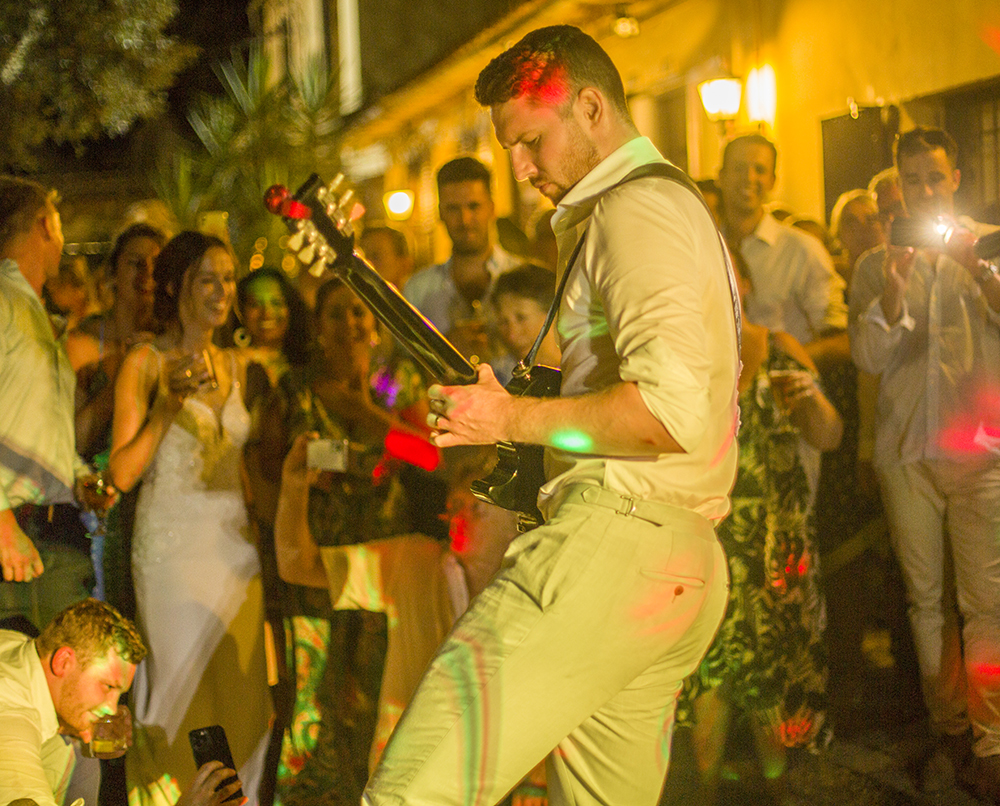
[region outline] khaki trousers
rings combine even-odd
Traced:
[[[963,463],[940,460],[891,465],[877,468],[890,530],[890,537],[906,582],[910,621],[921,673],[924,697],[933,725],[939,733],[958,734],[973,725],[976,755],[985,756],[1000,754],[1000,465],[993,459],[972,458]],[[956,603],[964,624],[960,632]]]
[[[721,622],[727,602],[727,564],[710,522],[689,511],[648,502],[619,507],[637,513],[623,516],[607,505],[620,497],[599,488],[576,484],[548,523],[513,540],[498,576],[473,603],[440,648],[397,727],[363,797],[362,804],[390,806],[494,805],[547,753],[550,804],[655,805],[666,774],[676,698],[683,679],[697,667]]]

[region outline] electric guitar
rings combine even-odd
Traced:
[[[314,173],[292,196],[284,186],[274,185],[265,194],[264,203],[268,210],[283,217],[292,234],[287,245],[316,278],[330,272],[338,277],[363,301],[433,379],[445,385],[463,385],[476,383],[477,370],[394,286],[388,283],[354,249],[354,222],[365,212],[340,174],[328,186]],[[519,529],[524,531],[540,524],[543,520],[536,504],[538,490],[545,481],[542,446],[503,442],[497,445],[498,463],[487,478],[473,482],[470,489],[477,498],[517,513]],[[538,397],[559,395],[560,370],[542,366],[529,367],[519,364],[506,388],[511,394]]]

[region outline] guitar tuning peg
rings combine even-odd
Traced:
[[[322,243],[317,246],[316,251],[317,259],[325,263],[330,259],[335,256],[330,246],[325,243]]]
[[[363,216],[366,211],[364,205],[356,201],[351,209],[348,217],[350,221],[357,221]]]
[[[325,273],[327,264],[325,260],[319,259],[309,267],[308,271],[311,276],[318,279]]]
[[[331,182],[327,185],[327,191],[331,194],[335,194],[345,180],[343,173],[338,173]]]
[[[338,200],[338,206],[344,211],[350,210],[355,201],[355,193],[353,189],[347,189]]]
[[[305,236],[303,229],[299,229],[290,236],[287,242],[287,248],[294,252],[298,252],[302,247],[304,242]]]
[[[299,252],[298,257],[303,264],[308,264],[312,263],[315,257],[315,247],[313,243],[309,243]]]

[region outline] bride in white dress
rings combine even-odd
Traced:
[[[155,261],[156,316],[167,329],[154,343],[136,347],[127,357],[117,380],[110,469],[115,485],[124,491],[143,481],[137,505],[132,555],[139,625],[151,652],[137,671],[133,692],[135,743],[125,761],[130,806],[171,806],[196,773],[187,731],[219,723],[225,729],[245,793],[253,806],[267,745],[270,704],[264,655],[262,590],[256,548],[250,543],[240,477],[240,458],[250,421],[241,393],[246,366],[237,351],[220,349],[210,343],[214,330],[226,321],[236,292],[233,258],[222,241],[200,233],[183,232],[168,243]]]

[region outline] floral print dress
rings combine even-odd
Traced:
[[[275,803],[282,806],[357,805],[368,776],[368,753],[374,734],[377,704],[386,649],[387,634],[384,614],[361,611],[334,611],[328,590],[281,584],[289,665],[295,676],[295,696],[290,725],[284,738],[278,770]],[[329,484],[312,487],[309,497],[309,522],[312,535],[320,546],[356,544],[405,531],[403,490],[393,472],[383,472],[381,439],[374,443],[369,434],[359,433],[327,409],[311,388],[315,378],[312,368],[291,369],[279,382],[278,393],[290,443],[301,432],[316,431],[322,439],[350,439],[353,449],[361,443],[370,447],[363,462],[372,471],[368,480],[339,474]]]
[[[799,433],[779,406],[768,375],[771,370],[804,368],[780,350],[769,335],[769,351],[748,389],[740,395],[739,471],[732,495],[732,513],[719,525],[718,534],[728,560],[731,581],[727,613],[710,650],[697,671],[686,680],[678,706],[678,723],[692,724],[691,701],[710,688],[726,684],[725,697],[742,710],[754,712],[765,725],[782,729],[794,744],[807,743],[821,726],[826,702],[827,663],[822,637],[825,619],[806,476],[798,455]]]

